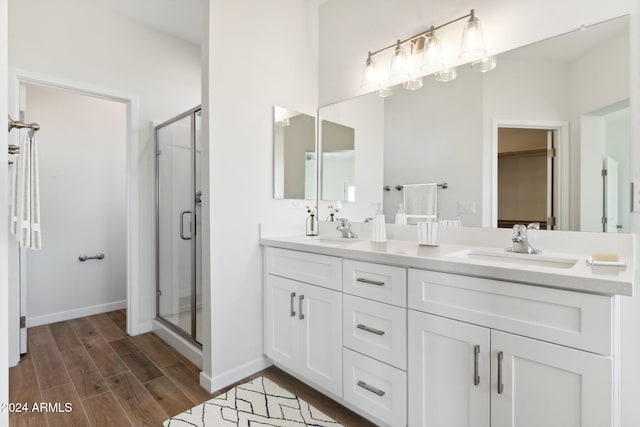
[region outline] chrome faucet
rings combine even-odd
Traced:
[[[344,218],[339,218],[337,219],[338,225],[336,229],[341,232],[343,238],[350,238],[355,239],[359,236],[352,232],[351,228],[351,224],[349,223],[348,219]]]
[[[539,223],[531,223],[527,226],[517,224],[513,226],[513,235],[512,239],[513,245],[505,249],[505,251],[517,253],[536,254],[541,254],[542,252],[532,247],[528,240],[527,229],[539,229]]]

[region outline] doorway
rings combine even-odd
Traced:
[[[42,216],[43,251],[19,250],[17,244],[9,246],[10,307],[9,314],[9,366],[15,366],[26,349],[26,328],[127,307],[127,333],[136,334],[139,329],[138,320],[138,235],[130,232],[138,228],[138,175],[134,173],[132,152],[138,152],[138,135],[133,130],[138,121],[138,99],[134,95],[20,70],[11,70],[10,111],[14,117],[41,123],[41,129],[37,135],[39,148]],[[113,136],[114,124],[102,114],[118,115],[117,136]],[[40,293],[36,291],[41,285],[54,281],[63,287],[56,292],[56,287],[51,285]],[[31,101],[30,93],[47,98],[49,105]],[[80,255],[93,256],[104,253],[103,259],[80,261]],[[19,135],[15,131],[9,134],[11,143],[19,142]],[[29,309],[29,294],[40,300]],[[116,200],[103,197],[106,193],[117,194]],[[58,264],[51,258],[64,257]],[[54,249],[64,241],[61,251]],[[20,316],[26,316],[24,323]]]
[[[201,128],[201,107],[196,107],[155,127],[156,139],[156,245],[157,268],[156,305],[156,318],[162,323],[200,347],[202,340],[202,245],[200,229],[201,221],[201,165],[202,151]]]
[[[498,202],[498,228],[510,228],[517,224],[539,223],[541,229],[554,229],[556,216],[554,188],[554,179],[555,175],[553,158],[555,154],[554,133],[551,129],[542,129],[499,127],[498,132],[498,190],[497,194]]]

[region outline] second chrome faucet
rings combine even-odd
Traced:
[[[530,223],[527,227],[521,224],[517,224],[513,226],[512,246],[505,249],[505,251],[509,252],[531,254],[541,254],[541,251],[532,247],[529,241],[527,230],[539,230],[540,224],[538,223]]]

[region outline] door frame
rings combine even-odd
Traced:
[[[127,294],[127,333],[132,336],[141,333],[139,308],[140,304],[140,273],[139,232],[139,175],[138,168],[139,146],[139,107],[140,103],[137,95],[114,89],[106,88],[83,82],[72,81],[52,76],[20,69],[9,67],[8,90],[9,112],[13,117],[19,117],[20,99],[20,86],[24,84],[35,85],[102,99],[124,104],[126,108],[126,157],[127,213],[126,272]],[[19,301],[14,300],[20,296],[18,291],[15,296],[9,291],[14,301],[10,301],[9,318],[9,366],[13,366],[18,363],[20,356],[19,334],[14,334],[14,330],[19,330]],[[10,290],[13,284],[9,284]]]
[[[491,184],[490,195],[490,227],[497,227],[498,219],[498,129],[502,127],[552,130],[554,135],[556,154],[554,191],[557,195],[557,217],[556,230],[569,230],[569,194],[570,190],[569,183],[569,147],[570,143],[569,134],[569,121],[564,121],[492,119],[490,155],[488,160],[489,166],[484,168],[485,181],[487,177]]]

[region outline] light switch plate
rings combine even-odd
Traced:
[[[469,201],[459,201],[458,204],[458,209],[457,209],[459,214],[473,214],[477,211],[476,210],[475,202]]]
[[[638,213],[640,213],[640,185],[637,184],[633,182],[631,182],[631,212]]]
[[[301,200],[291,199],[289,201],[289,209],[297,209],[302,208],[302,202]]]

